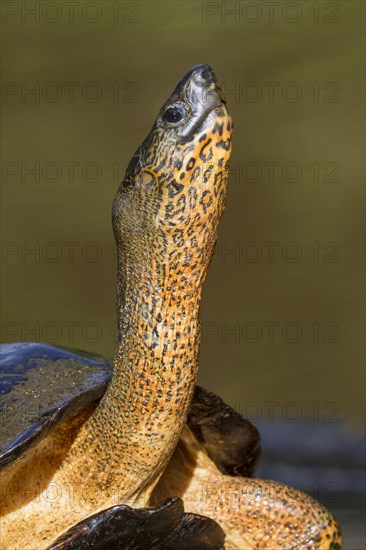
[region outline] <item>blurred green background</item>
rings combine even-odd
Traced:
[[[2,285],[1,316],[3,341],[40,340],[113,355],[115,316],[115,268],[110,214],[112,201],[126,164],[151,127],[159,108],[184,73],[198,62],[212,65],[225,91],[235,124],[234,147],[227,207],[221,224],[218,247],[205,285],[202,307],[202,338],[199,382],[224,397],[228,403],[255,419],[267,420],[271,401],[277,416],[297,416],[288,403],[295,403],[302,417],[314,422],[341,421],[341,427],[354,429],[356,438],[363,421],[363,333],[364,329],[363,214],[364,107],[363,103],[364,3],[359,1],[319,2],[238,3],[234,14],[227,13],[235,4],[215,2],[81,2],[71,10],[66,3],[40,2],[32,15],[33,2],[3,2],[3,98],[2,251]]]

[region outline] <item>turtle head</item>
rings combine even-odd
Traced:
[[[139,241],[143,247],[152,248],[152,241],[159,246],[153,247],[156,253],[166,254],[162,261],[169,261],[191,266],[199,257],[203,265],[210,260],[216,237],[217,225],[224,208],[228,173],[228,162],[231,151],[232,121],[213,70],[208,65],[199,65],[192,68],[178,84],[161,109],[151,131],[133,157],[128,167],[125,178],[118,191],[113,208],[113,219],[116,238],[125,244],[139,232]]]

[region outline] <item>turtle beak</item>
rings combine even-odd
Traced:
[[[187,78],[186,87],[189,83],[192,89],[201,90],[206,95],[209,100],[211,96],[218,96],[219,104],[226,104],[226,99],[218,83],[217,78],[213,70],[210,66],[205,64],[201,64],[194,67],[186,74],[183,80]]]
[[[215,74],[213,70],[210,66],[203,64],[194,67],[189,71],[186,74],[178,84],[173,93],[176,97],[188,102],[193,111],[195,107],[201,106],[206,108],[207,112],[219,106],[223,103],[226,103],[225,98],[219,85]]]
[[[182,140],[186,140],[190,138],[203,123],[211,111],[220,107],[225,108],[226,103],[224,95],[217,81],[216,75],[210,66],[202,64],[194,67],[186,74],[178,84],[169,99],[167,103],[173,102],[177,100],[183,101],[187,106],[191,114],[188,121],[177,130],[177,136]]]

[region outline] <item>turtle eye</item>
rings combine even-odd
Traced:
[[[177,105],[175,106],[169,107],[165,112],[163,116],[163,119],[170,124],[177,124],[182,121],[185,117],[187,113],[186,109],[182,106],[181,105]]]

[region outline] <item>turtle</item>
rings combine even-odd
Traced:
[[[87,352],[35,343],[6,344],[2,345],[4,438],[1,455],[2,512],[1,549],[132,548],[136,549],[235,548],[243,550],[283,548],[339,550],[343,541],[338,523],[323,506],[304,493],[274,481],[251,478],[261,448],[258,430],[211,392],[196,386],[200,334],[199,309],[202,287],[216,244],[218,223],[224,210],[233,124],[214,71],[207,65],[197,65],[185,74],[161,108],[151,130],[130,161],[112,206],[112,221],[117,251],[117,309],[118,337],[113,361]]]

